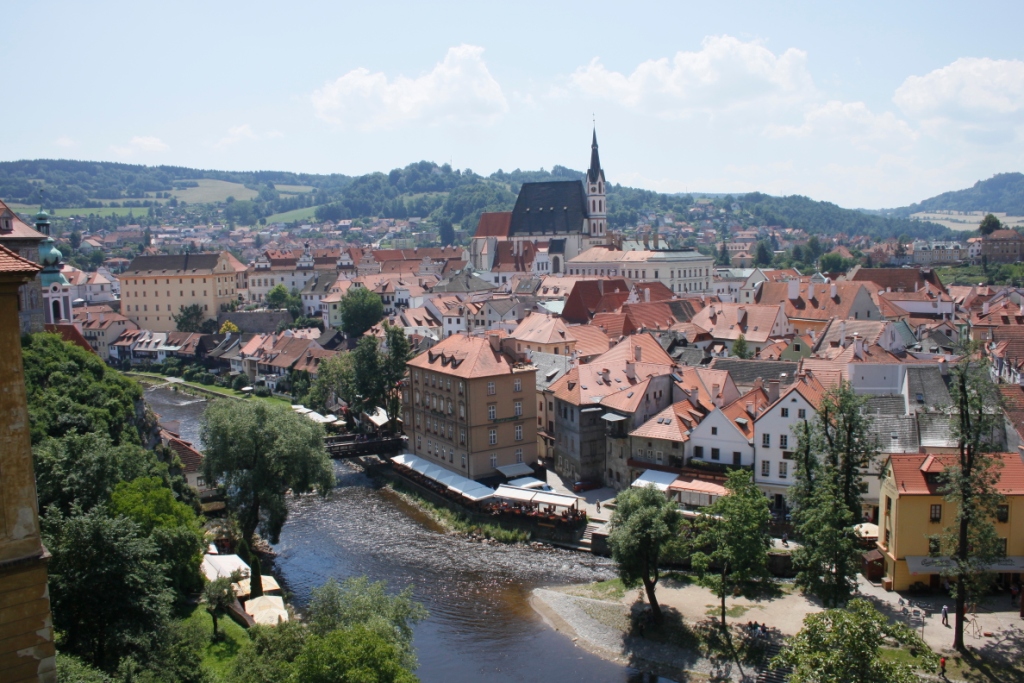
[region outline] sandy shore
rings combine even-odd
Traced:
[[[571,638],[576,645],[606,659],[644,671],[679,680],[695,681],[726,680],[751,683],[756,677],[756,671],[749,669],[741,670],[732,662],[713,661],[692,651],[627,635],[629,623],[629,606],[623,601],[599,600],[571,594],[562,590],[537,588],[533,592],[529,603],[549,626]]]

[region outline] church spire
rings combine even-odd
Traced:
[[[596,126],[593,131],[591,161],[587,176],[589,183],[596,183],[601,175],[601,167],[596,136]]]

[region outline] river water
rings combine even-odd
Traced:
[[[308,601],[310,590],[332,577],[339,579],[366,574],[371,580],[384,580],[393,591],[412,585],[415,599],[426,606],[430,616],[416,627],[414,641],[419,660],[417,674],[424,683],[474,681],[537,681],[637,682],[658,680],[601,659],[575,646],[569,639],[547,627],[527,603],[530,592],[535,587],[599,580],[615,576],[608,559],[571,551],[473,543],[461,537],[444,534],[432,520],[350,464],[336,462],[337,487],[326,500],[312,495],[289,500],[289,518],[276,547],[275,572],[300,608]],[[148,389],[145,396],[152,407],[164,420],[179,420],[181,437],[199,444],[199,420],[206,402],[165,389]]]

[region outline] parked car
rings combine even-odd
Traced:
[[[577,493],[596,489],[601,487],[601,483],[590,480],[582,480],[573,483],[573,491]]]

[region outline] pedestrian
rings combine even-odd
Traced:
[[[601,504],[599,500],[597,501],[596,502],[596,511],[597,513],[601,513]]]
[[[789,547],[788,540],[788,533],[784,532],[782,535],[781,540],[783,546],[788,548]]]
[[[940,659],[940,673],[943,678],[946,678],[946,659],[943,655]]]
[[[947,627],[949,626],[948,613],[948,606],[944,604],[941,611],[942,613],[942,625]]]

